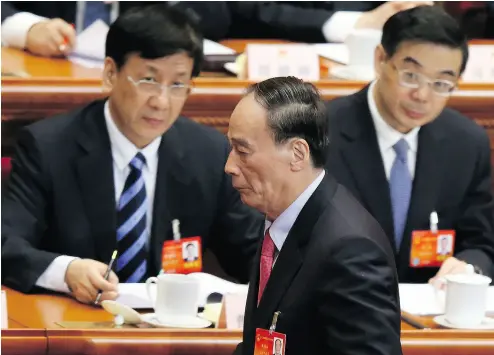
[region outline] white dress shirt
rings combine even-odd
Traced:
[[[104,107],[104,115],[111,145],[113,161],[113,170],[115,194],[115,200],[117,205],[124,188],[125,182],[130,172],[129,163],[139,151],[143,154],[146,160],[146,164],[143,168],[142,173],[145,183],[146,194],[148,203],[147,220],[148,235],[150,235],[150,229],[152,225],[152,215],[154,200],[154,196],[158,165],[158,151],[161,141],[161,136],[157,138],[144,148],[140,150],[121,133],[112,119],[107,101]],[[63,255],[56,257],[36,282],[36,286],[55,291],[68,293],[70,292],[65,281],[65,274],[69,264],[78,257]]]
[[[395,151],[393,147],[400,139],[404,138],[409,146],[407,158],[408,167],[412,180],[414,177],[418,144],[418,133],[421,127],[416,127],[406,134],[401,133],[387,124],[378,110],[373,94],[375,87],[375,81],[371,83],[371,84],[368,90],[367,97],[370,111],[376,131],[378,142],[384,166],[387,179],[389,180],[391,171],[396,155]]]
[[[298,216],[305,205],[314,192],[320,184],[325,175],[324,169],[319,175],[298,197],[275,221],[271,222],[266,219],[264,229],[265,233],[269,227],[269,233],[276,247],[275,258],[275,262],[290,231]]]
[[[360,17],[364,12],[346,11],[338,11],[333,14],[324,24],[322,30],[324,36],[328,42],[344,42],[346,38],[354,28],[356,23]]]

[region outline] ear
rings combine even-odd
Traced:
[[[102,78],[103,83],[103,87],[105,91],[111,91],[112,90],[115,83],[117,71],[116,65],[113,59],[109,57],[106,57],[104,61],[103,77]]]
[[[310,149],[308,144],[305,139],[298,138],[293,140],[291,144],[292,154],[291,160],[290,164],[293,171],[299,171],[303,170],[308,163],[310,163]]]
[[[387,59],[387,56],[385,51],[381,44],[380,44],[376,47],[374,55],[374,67],[377,79],[381,76],[383,69],[383,67]]]

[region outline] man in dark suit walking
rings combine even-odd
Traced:
[[[378,79],[356,94],[329,102],[328,109],[332,138],[327,167],[361,202],[382,226],[394,247],[400,282],[422,283],[435,280],[435,276],[465,272],[469,263],[480,272],[489,274],[492,267],[494,251],[493,202],[492,195],[490,149],[489,139],[485,131],[472,120],[445,106],[467,64],[468,50],[466,39],[455,20],[438,7],[419,7],[393,15],[384,26],[382,40],[375,53],[375,65]],[[439,218],[438,229],[456,231],[454,256],[445,260],[441,267],[413,267],[410,263],[412,232],[416,230],[430,230],[430,215],[436,211]]]
[[[220,132],[179,116],[190,90],[191,79],[199,74],[202,57],[202,37],[195,23],[181,11],[160,6],[131,9],[112,24],[106,39],[106,56],[103,76],[104,84],[111,92],[108,100],[94,102],[76,111],[41,121],[23,130],[16,148],[10,180],[2,206],[2,284],[24,292],[34,291],[35,286],[56,291],[70,293],[81,302],[93,302],[99,289],[104,291],[102,300],[116,298],[117,275],[120,282],[140,282],[160,271],[163,241],[173,239],[172,220],[179,219],[182,237],[201,236],[203,249],[211,249],[229,274],[243,282],[248,281],[251,260],[255,253],[261,216],[241,203],[238,193],[233,189],[230,177],[223,171],[229,149],[228,142]],[[108,281],[103,278],[112,253],[116,248],[119,256]]]
[[[251,87],[232,113],[228,134],[232,147],[225,169],[232,177],[233,186],[240,192],[242,201],[265,214],[264,238],[257,252],[249,285],[243,332],[243,343],[236,349],[236,354],[253,354],[257,328],[269,329],[274,313],[280,312],[275,331],[286,335],[285,354],[401,354],[400,335],[400,313],[397,278],[392,249],[389,241],[379,225],[351,194],[347,189],[337,183],[324,166],[329,141],[325,108],[323,102],[314,86],[292,77],[268,79]]]

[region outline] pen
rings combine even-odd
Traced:
[[[117,250],[114,250],[109,264],[104,277],[106,281],[107,280],[108,280],[110,273],[112,269],[112,266],[116,258],[117,254]],[[94,303],[96,305],[98,304],[102,294],[102,292],[103,291],[99,290],[98,294]]]
[[[68,44],[69,44],[68,41],[69,43],[68,37],[64,37],[63,39],[63,43],[59,46],[59,50],[62,52],[66,49]],[[71,24],[72,28],[76,29],[75,28],[75,24]]]
[[[429,327],[428,327],[406,315],[402,312],[401,313],[401,320],[410,325],[418,329],[429,329]]]

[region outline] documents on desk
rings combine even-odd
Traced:
[[[346,44],[342,43],[320,43],[311,45],[315,48],[318,55],[322,57],[333,61],[338,63],[347,65],[349,62],[349,52]]]
[[[8,323],[7,304],[7,298],[6,293],[3,289],[1,292],[1,329],[5,329],[8,328]]]
[[[247,292],[248,286],[227,281],[213,275],[205,273],[193,273],[188,275],[188,277],[196,278],[200,284],[200,289],[198,297],[198,303],[199,307],[203,307],[207,304],[207,299],[211,294],[216,293],[223,295],[230,293],[238,293]],[[119,286],[119,296],[116,301],[135,309],[148,309],[153,308],[152,301],[147,297],[146,283],[121,283]],[[150,287],[157,287],[154,284]]]
[[[444,314],[444,297],[441,297],[441,293],[437,293],[433,286],[429,284],[399,284],[400,305],[402,310],[411,314],[422,316],[432,316]],[[487,313],[494,312],[494,286],[490,286],[488,291],[487,304]]]

